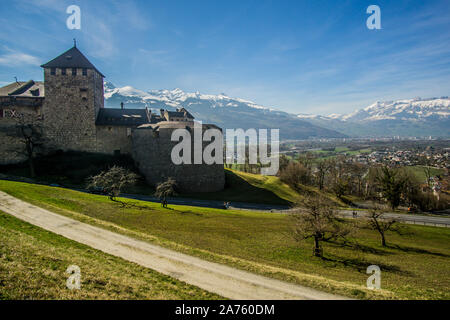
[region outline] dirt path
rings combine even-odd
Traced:
[[[209,291],[231,299],[273,299],[277,300],[284,299],[345,299],[342,297],[325,293],[312,289],[257,275],[220,264],[210,262],[112,232],[59,215],[20,200],[0,191],[0,210],[39,227],[92,247],[115,256],[131,261]],[[79,266],[82,273],[84,266]]]

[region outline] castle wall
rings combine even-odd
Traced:
[[[181,192],[213,192],[223,190],[225,182],[225,176],[223,164],[215,164],[211,165],[203,164],[188,164],[176,165],[172,163],[171,156],[172,149],[178,142],[171,142],[171,134],[177,128],[161,128],[156,133],[150,128],[138,128],[133,131],[133,158],[140,171],[145,177],[148,183],[154,186],[161,182],[166,181],[168,177],[173,177],[176,181]]]
[[[19,163],[24,161],[27,159],[25,153],[25,145],[17,128],[17,120],[13,119],[13,114],[28,114],[38,117],[41,112],[41,107],[34,107],[15,105],[1,106],[0,129],[0,165]]]
[[[16,130],[14,126],[0,124],[0,142],[1,140],[0,149],[0,165],[18,163],[22,162],[26,160],[25,154],[21,152],[24,148],[24,143],[20,140],[18,136],[14,137]]]
[[[100,74],[92,69],[87,69],[87,75],[83,76],[81,67],[77,69],[77,75],[73,76],[70,68],[66,69],[66,75],[62,75],[62,70],[57,67],[55,76],[51,74],[50,68],[44,68],[45,86],[45,100],[43,109],[45,133],[47,138],[52,142],[52,148],[63,150],[85,151],[90,152],[96,152],[96,130],[95,121],[99,108],[103,107],[103,80]]]
[[[126,126],[97,126],[97,151],[101,153],[112,154],[118,150],[122,154],[131,154],[132,150],[132,145],[131,128],[127,128]]]

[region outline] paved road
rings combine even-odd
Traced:
[[[450,217],[446,216],[439,217],[433,216],[428,216],[417,214],[409,214],[388,213],[384,214],[386,218],[395,218],[405,223],[427,225],[441,227],[450,227]],[[287,213],[292,209],[286,205],[275,205],[255,203],[235,202],[231,202],[231,209],[248,210]],[[223,209],[223,201],[213,200],[206,200],[186,198],[177,198],[179,197],[167,199],[169,204],[185,205],[203,207]],[[158,198],[151,196],[132,194],[121,194],[121,197],[152,202],[160,202]],[[341,210],[341,215],[348,217],[352,217],[352,210]],[[358,217],[364,217],[368,213],[362,210],[358,210]],[[87,192],[85,189],[70,189],[82,192]]]
[[[405,223],[426,225],[444,227],[450,227],[450,217],[444,217],[429,216],[414,214],[385,213],[385,218],[393,218]],[[292,210],[289,206],[277,205],[260,204],[237,202],[231,202],[231,209],[250,210],[273,212],[287,213]],[[223,201],[180,198],[172,198],[167,201],[170,204],[186,205],[202,207],[218,208],[223,209]],[[128,194],[121,194],[122,197],[153,202],[159,202],[159,199],[154,197],[142,195]],[[353,217],[353,210],[340,210],[339,212],[346,217]],[[366,217],[368,213],[362,210],[358,210],[358,218]]]
[[[419,215],[407,214],[389,213],[385,213],[385,217],[389,219],[395,219],[399,221],[404,223],[425,225],[443,227],[450,227],[450,218],[446,217],[440,217]],[[340,213],[344,216],[349,217],[353,217],[353,210],[341,210]],[[357,212],[358,218],[363,218],[368,216],[368,212],[358,210]]]
[[[179,198],[177,197],[168,199],[168,203],[171,204],[184,205],[202,207],[215,208],[224,209],[224,201],[214,200],[206,200],[186,198]],[[236,209],[252,210],[263,211],[282,211],[289,210],[290,206],[284,205],[260,204],[240,202],[231,202],[231,208]],[[140,200],[154,202],[161,202],[158,198],[150,196],[141,195],[133,194],[122,194],[119,196],[127,198]]]
[[[207,261],[122,235],[65,217],[22,201],[0,191],[0,210],[42,228],[91,247],[149,268],[230,299],[243,299],[260,300],[273,299],[277,300],[286,299],[346,299],[343,297],[325,293],[309,288],[261,276],[223,265]],[[79,267],[83,270],[83,266]]]

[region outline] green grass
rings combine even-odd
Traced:
[[[39,183],[54,183],[73,188],[86,188],[87,178],[111,167],[117,165],[136,171],[132,160],[128,155],[117,156],[77,152],[61,152],[36,159],[35,164],[37,176],[33,181]],[[258,175],[248,175],[234,170],[225,170],[226,184],[224,191],[212,193],[182,194],[178,196],[211,200],[253,202],[257,203],[289,205],[296,197],[295,192],[275,178],[268,178]],[[20,164],[0,166],[0,173],[21,177],[30,178],[28,164]],[[122,192],[136,194],[153,195],[155,190],[142,179],[135,185],[125,188]]]
[[[278,177],[257,175],[242,172],[229,169],[225,169],[226,184],[224,190],[212,193],[190,193],[179,195],[185,197],[196,198],[210,200],[216,200],[227,201],[271,204],[288,205],[295,201],[299,195],[287,185],[281,182]]]
[[[298,192],[283,182],[277,176],[266,176],[227,169],[225,170],[226,178],[226,186],[223,191],[211,193],[189,194],[183,194],[182,196],[194,198],[229,201],[286,205],[291,205],[302,201],[307,194],[321,194],[328,198],[337,205],[347,207],[344,203],[332,194],[319,191],[316,187],[301,185]]]
[[[216,299],[220,297],[172,278],[135,264],[91,248],[29,224],[0,211],[0,299],[16,300],[29,299],[164,299]],[[70,265],[78,265],[81,270],[81,290],[70,290],[65,286],[68,276],[65,272]]]
[[[425,170],[424,172],[425,167],[423,166],[408,166],[404,168],[407,170],[408,170],[413,173],[418,180],[422,183],[426,183],[426,179]],[[431,168],[431,173],[433,176],[440,175],[444,174],[444,170],[442,169],[435,168]]]
[[[296,243],[291,236],[289,217],[282,214],[213,209],[174,205],[164,210],[159,204],[123,199],[127,204],[126,208],[110,201],[106,197],[81,193],[63,189],[0,180],[0,190],[32,203],[79,220],[209,260],[226,264],[272,277],[305,285],[329,292],[341,294],[356,298],[375,299],[450,299],[450,229],[405,225],[406,235],[387,234],[388,248],[381,247],[378,235],[371,230],[357,229],[351,240],[361,244],[358,248],[348,246],[344,247],[334,243],[324,245],[325,260],[312,257],[312,241]],[[365,288],[367,278],[366,267],[372,264],[380,266],[382,271],[382,291],[372,291]]]
[[[326,150],[316,150],[312,152],[316,154],[320,157],[321,160],[333,158],[340,154],[343,155],[351,156],[355,156],[359,154],[367,154],[373,151],[369,148],[366,148],[358,150],[351,150],[350,148],[346,147],[336,147],[334,151]]]
[[[226,184],[224,190],[212,193],[189,193],[179,194],[178,197],[237,202],[244,202],[281,205],[289,205],[302,200],[305,193],[320,192],[315,188],[305,186],[300,194],[281,181],[278,177],[252,174],[224,168]],[[53,183],[72,188],[86,188],[87,177],[97,174],[114,165],[118,165],[136,171],[132,159],[127,155],[117,156],[77,152],[58,153],[39,158],[35,160],[37,176],[32,182],[48,184]],[[0,166],[0,173],[15,176],[30,178],[27,164]],[[155,190],[142,179],[137,184],[124,188],[123,193],[153,195]],[[335,202],[342,205],[337,198],[327,194],[326,196],[330,198]]]

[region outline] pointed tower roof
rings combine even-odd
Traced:
[[[45,64],[41,65],[41,67],[46,68],[82,68],[93,69],[97,71],[103,78],[104,76],[75,46],[70,49],[59,56],[50,61]]]

